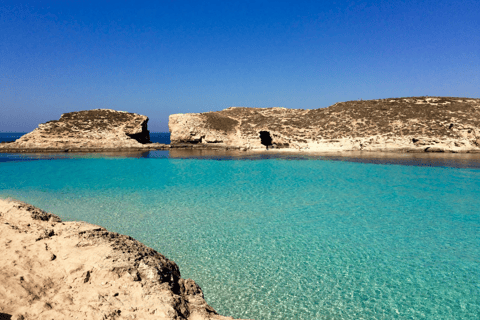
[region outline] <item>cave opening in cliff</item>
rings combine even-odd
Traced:
[[[269,146],[272,146],[272,138],[269,132],[267,131],[260,131],[259,134],[260,134],[261,144],[266,146],[266,147],[268,151]]]
[[[147,128],[147,119],[142,125],[142,130],[141,132],[132,134],[126,133],[127,136],[133,139],[138,141],[139,143],[144,144],[151,143],[150,138],[149,131]]]
[[[148,130],[146,133],[144,132],[139,133],[135,134],[125,134],[129,137],[133,139],[138,141],[138,142],[142,144],[151,143],[150,138]]]

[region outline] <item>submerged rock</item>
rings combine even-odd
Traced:
[[[150,143],[149,132],[147,128],[148,117],[138,114],[106,109],[96,109],[62,114],[61,118],[41,124],[33,131],[23,136],[14,142],[0,146],[0,152],[48,151],[107,151],[130,150],[149,150],[161,148],[165,145]]]
[[[216,146],[226,148],[264,149],[268,146],[279,149],[288,149],[300,151],[362,151],[429,152],[480,152],[480,99],[433,97],[412,97],[362,101],[351,101],[338,103],[327,108],[309,110],[278,108],[255,108],[233,107],[221,111],[196,114],[174,114],[169,117],[169,126],[172,146],[186,147],[187,145],[201,147]]]
[[[82,222],[63,222],[56,216],[19,201],[0,199],[0,253],[2,260],[0,267],[0,311],[3,316],[14,319],[190,319],[234,319],[218,315],[206,302],[201,289],[193,280],[181,278],[178,266],[161,254],[130,237],[109,231],[101,227]]]

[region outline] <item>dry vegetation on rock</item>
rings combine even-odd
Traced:
[[[259,131],[267,131],[271,134],[274,147],[288,147],[300,150],[337,151],[360,150],[385,151],[413,151],[417,152],[430,151],[473,152],[480,148],[480,99],[441,97],[412,97],[362,101],[351,101],[339,103],[329,107],[311,110],[276,108],[229,108],[222,111],[199,114],[170,115],[170,127],[172,144],[185,143],[201,143],[205,144],[220,143],[228,146],[243,147],[250,149],[263,148],[259,136]],[[221,125],[222,118],[225,124]]]
[[[37,129],[23,136],[15,142],[0,145],[0,152],[20,152],[43,151],[82,151],[86,152],[97,151],[142,150],[157,149],[162,147],[158,144],[151,144],[147,128],[148,118],[138,114],[106,109],[96,109],[63,114],[59,120],[50,121],[39,125]]]

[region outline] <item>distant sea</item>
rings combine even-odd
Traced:
[[[16,140],[25,134],[27,133],[5,132],[0,132],[0,142],[11,142]]]
[[[480,314],[480,158],[457,155],[405,155],[371,158],[334,156],[316,157],[266,154],[238,156],[214,155],[172,150],[151,152],[134,155],[71,154],[53,155],[0,155],[5,161],[0,163],[0,198],[13,197],[30,203],[58,215],[65,220],[81,220],[104,226],[109,230],[129,235],[152,247],[177,263],[184,278],[192,278],[203,288],[207,302],[221,314],[240,318],[269,319],[478,319]]]

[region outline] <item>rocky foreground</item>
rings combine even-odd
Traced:
[[[51,121],[41,124],[33,131],[13,142],[0,144],[0,152],[67,152],[144,151],[162,149],[166,145],[150,142],[149,132],[147,128],[148,117],[138,114],[106,109],[96,109],[62,114],[60,119]]]
[[[245,150],[265,150],[266,146],[283,150],[315,152],[350,151],[415,152],[480,152],[480,99],[440,97],[413,97],[363,101],[353,101],[338,103],[327,108],[310,110],[277,108],[255,108],[233,107],[221,111],[196,114],[174,114],[169,117],[169,127],[171,134],[171,146],[191,146],[203,148],[215,146]]]
[[[127,236],[107,231],[101,227],[83,222],[62,222],[58,217],[25,203],[9,199],[5,200],[0,199],[0,319],[26,320],[31,319],[189,319],[234,319],[218,315],[205,301],[200,287],[191,279],[182,279],[177,265],[154,250]]]

